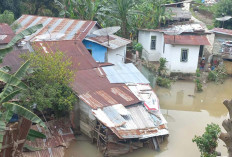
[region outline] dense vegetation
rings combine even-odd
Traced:
[[[76,101],[76,97],[72,90],[68,85],[73,81],[74,73],[71,69],[72,63],[70,59],[65,56],[63,52],[58,51],[55,53],[47,53],[45,54],[39,51],[32,53],[27,53],[22,56],[25,60],[30,60],[31,66],[33,69],[33,73],[27,76],[26,81],[28,85],[28,90],[25,90],[21,95],[22,104],[26,106],[30,109],[32,109],[32,104],[36,105],[36,107],[39,111],[43,111],[49,109],[53,112],[56,117],[68,115],[68,111],[72,110],[73,105]]]

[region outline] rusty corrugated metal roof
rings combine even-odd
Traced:
[[[10,67],[11,70],[10,73],[15,73],[20,67],[24,61],[21,57],[20,59],[20,55],[26,52],[28,52],[28,50],[24,49],[22,50],[14,50],[11,52],[7,54],[6,55],[3,59],[3,61],[0,65],[0,68],[6,66]]]
[[[221,28],[214,28],[212,31],[212,32],[221,34],[228,35],[232,36],[232,30]]]
[[[40,151],[28,152],[23,152],[23,156],[26,157],[63,157],[64,155],[64,151],[66,146],[67,147],[70,141],[74,140],[75,138],[71,128],[71,124],[69,120],[64,118],[62,118],[62,119],[50,121],[45,124],[50,128],[50,132],[46,131],[38,125],[36,125],[32,126],[32,129],[41,132],[47,136],[47,139],[37,139],[34,141],[28,141],[25,143],[32,147],[38,148],[42,148],[41,149]]]
[[[142,139],[157,136],[163,135],[167,135],[168,131],[165,125],[166,121],[160,113],[156,114],[150,114],[145,108],[142,104],[135,105],[129,106],[125,108],[123,105],[119,104],[111,106],[105,107],[102,109],[92,110],[94,116],[106,126],[110,128],[118,137],[122,139],[137,138]]]
[[[32,45],[34,49],[40,51],[42,50],[44,53],[51,52],[61,51],[72,61],[72,65],[73,69],[80,70],[91,69],[97,67],[98,67],[98,65],[94,59],[92,57],[81,41],[67,40],[65,41],[42,41],[34,42]]]
[[[5,44],[9,43],[14,36],[15,34],[9,25],[4,23],[0,23],[0,44]]]
[[[126,39],[115,35],[110,35],[109,37],[109,41],[108,43],[108,38],[105,36],[99,36],[89,37],[85,38],[86,40],[94,42],[106,47],[112,49],[116,49],[120,47],[124,46],[132,42],[131,41],[131,40]]]
[[[72,19],[65,18],[51,17],[42,16],[28,15],[23,15],[15,22],[17,23],[21,26],[18,30],[17,28],[16,34],[29,27],[33,26],[37,24],[43,24],[43,28],[39,29],[36,33],[33,34],[29,37],[25,39],[27,40],[34,41],[36,36],[47,34],[57,33],[64,34],[64,36],[58,40],[74,40],[80,39],[78,40],[83,40],[92,28],[96,25],[97,21],[88,21]]]
[[[174,35],[176,36],[172,35],[164,35],[164,40],[165,44],[182,45],[210,45],[210,44],[206,36],[204,35]]]
[[[95,109],[113,105],[118,104],[122,104],[126,106],[140,102],[136,97],[129,89],[125,84],[111,84],[105,75],[104,71],[99,66],[99,68],[84,70],[78,71],[76,74],[75,79],[71,85],[73,89],[79,96],[82,100],[92,108]]]

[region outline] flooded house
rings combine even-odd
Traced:
[[[161,57],[167,59],[167,67],[170,73],[195,73],[197,69],[198,65],[199,57],[203,57],[204,53],[204,46],[210,44],[206,36],[206,33],[203,27],[199,24],[187,24],[183,25],[175,25],[167,28],[155,29],[139,29],[138,42],[143,45],[143,49],[142,56],[145,60],[150,61],[158,61]]]
[[[70,85],[79,99],[70,115],[71,123],[73,128],[80,131],[92,139],[92,141],[97,143],[98,148],[102,151],[105,156],[114,156],[127,153],[139,148],[146,146],[155,149],[159,149],[159,145],[168,134],[167,122],[162,115],[160,111],[159,100],[146,79],[133,64],[124,64],[126,47],[131,41],[112,34],[108,36],[98,36],[92,33],[100,28],[96,21],[86,21],[62,18],[37,16],[31,15],[22,15],[16,22],[22,26],[16,30],[16,34],[29,27],[37,24],[42,23],[43,27],[33,34],[27,37],[18,44],[18,49],[23,49],[27,48],[30,52],[37,51],[41,51],[45,53],[54,53],[58,50],[63,52],[73,63],[71,68],[75,71],[75,76],[74,80]]]
[[[211,59],[213,63],[214,60],[218,60],[222,58],[228,74],[232,75],[232,40],[232,30],[221,28],[215,28],[211,31],[215,34],[213,48],[213,53]]]
[[[101,64],[96,62],[85,47],[81,41],[39,41],[34,43],[33,47],[41,49],[45,52],[56,52],[56,50],[61,50],[70,58],[74,64],[71,66],[78,69],[75,75],[75,78],[71,86],[76,93],[79,99],[77,105],[75,105],[74,110],[71,115],[71,119],[73,127],[79,130],[86,135],[91,138],[93,142],[96,142],[99,149],[103,152],[105,156],[113,156],[127,153],[147,145],[151,148],[158,149],[161,142],[168,134],[167,123],[160,111],[159,102],[157,97],[146,79],[133,64],[125,64],[123,63],[115,65],[111,64]]]

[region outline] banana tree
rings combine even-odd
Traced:
[[[3,142],[3,138],[6,130],[10,130],[11,129],[7,127],[7,125],[14,114],[17,114],[29,120],[33,123],[36,123],[40,125],[45,128],[46,128],[46,126],[44,122],[36,115],[32,112],[24,107],[12,101],[13,98],[17,95],[23,90],[27,90],[27,86],[22,80],[21,82],[22,79],[26,74],[29,68],[29,61],[26,61],[17,71],[16,73],[12,74],[10,74],[0,69],[0,81],[4,82],[5,86],[0,94],[0,149],[2,149],[2,147],[1,143]],[[38,24],[40,25],[33,26],[23,31],[15,36],[6,46],[1,49],[0,50],[0,63],[1,63],[4,56],[12,50],[14,45],[19,41],[25,37],[25,36],[30,35],[37,31],[38,29],[42,28],[42,24]]]

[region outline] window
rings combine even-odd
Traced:
[[[91,55],[92,55],[92,49],[87,49]]]
[[[188,51],[190,50],[186,49],[181,49],[181,60],[179,61],[183,62],[187,62],[188,60]]]
[[[151,44],[150,48],[151,50],[155,50],[156,48],[156,36],[151,36]]]

